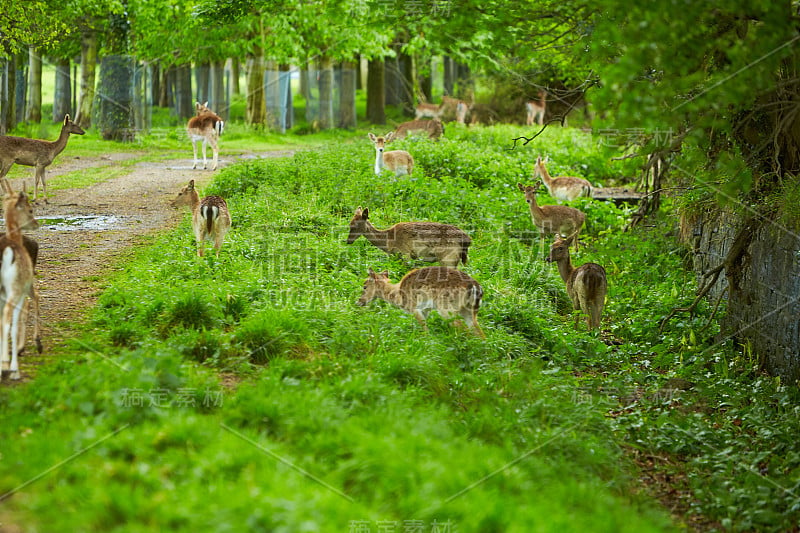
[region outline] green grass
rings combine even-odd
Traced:
[[[640,487],[634,457],[668,457],[659,469],[677,468],[691,496],[684,510],[729,529],[788,529],[799,517],[792,488],[798,471],[796,392],[758,373],[755,359],[742,357],[728,343],[715,345],[716,323],[705,329],[710,309],[704,304],[695,317],[679,317],[660,333],[657,320],[694,296],[694,274],[686,272],[670,215],[632,233],[620,233],[630,211],[585,200],[580,203],[592,222],[574,262],[601,262],[609,273],[609,294],[603,327],[622,344],[606,344],[599,336],[577,329],[560,279],[534,231],[517,181],[528,181],[536,154],[549,153],[553,164],[603,184],[627,173],[626,162],[612,161],[595,139],[570,129],[548,129],[532,146],[510,150],[509,140],[525,130],[505,126],[481,129],[451,128],[439,143],[412,139],[395,144],[412,152],[419,161],[413,177],[397,180],[372,174],[373,149],[365,138],[344,138],[285,159],[244,162],[221,170],[204,193],[227,197],[234,224],[219,257],[197,258],[188,222],[137,251],[108,282],[81,340],[27,386],[0,389],[1,429],[0,494],[15,488],[88,446],[94,446],[14,494],[0,509],[0,521],[56,530],[169,531],[341,531],[363,526],[376,532],[381,524],[450,524],[459,531],[670,531],[682,528]],[[387,256],[362,239],[346,246],[347,222],[358,205],[368,206],[378,228],[403,220],[431,220],[458,224],[474,237],[466,271],[481,283],[486,294],[479,316],[487,340],[476,338],[432,316],[426,334],[409,315],[382,302],[355,307],[368,268],[389,270],[394,281],[421,262]],[[681,377],[696,383],[690,390],[663,392],[668,379]]]

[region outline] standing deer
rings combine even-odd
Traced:
[[[428,103],[421,103],[416,106],[415,111],[415,120],[427,117],[431,118],[436,119],[440,118],[442,113],[442,106],[437,105]]]
[[[404,122],[398,125],[394,132],[394,139],[400,139],[404,138],[408,135],[417,133],[426,134],[429,138],[437,140],[444,134],[444,127],[440,119],[427,120],[423,119]]]
[[[574,309],[578,310],[587,315],[587,326],[590,331],[599,327],[607,291],[607,282],[606,273],[603,267],[595,263],[586,263],[576,268],[572,266],[569,250],[569,242],[558,238],[551,246],[549,255],[546,259],[547,262],[556,262],[562,279],[565,283],[567,292],[573,303]]]
[[[41,180],[44,200],[47,203],[45,170],[66,147],[70,134],[84,135],[85,131],[79,126],[71,121],[70,116],[66,114],[59,137],[54,141],[50,141],[10,136],[0,136],[0,178],[4,178],[12,166],[16,164],[35,167],[34,196],[34,203],[37,199],[38,185]]]
[[[585,215],[582,211],[568,206],[552,205],[539,206],[536,199],[536,186],[524,186],[520,183],[517,183],[518,188],[524,193],[526,200],[529,204],[533,224],[538,228],[542,239],[549,234],[554,234],[558,237],[566,236],[568,243],[574,240],[576,249],[578,248],[578,236],[585,219]]]
[[[204,104],[196,103],[196,116],[189,119],[187,126],[187,131],[192,143],[194,161],[192,169],[196,169],[198,164],[197,151],[197,143],[202,141],[203,169],[207,169],[207,145],[211,146],[213,155],[212,170],[217,170],[219,149],[218,146],[218,140],[224,129],[224,121],[207,107],[208,101]]]
[[[376,273],[370,268],[368,277],[365,281],[361,297],[357,300],[357,305],[364,306],[377,298],[384,300],[415,316],[424,329],[427,330],[426,319],[431,310],[437,310],[446,321],[458,314],[475,334],[485,337],[477,321],[477,315],[483,294],[480,284],[464,272],[446,267],[428,267],[410,271],[396,285],[389,281],[388,272]]]
[[[559,200],[571,201],[578,197],[585,196],[591,198],[593,190],[591,183],[583,178],[573,177],[561,177],[551,178],[544,161],[541,157],[537,157],[534,174],[534,177],[540,176],[550,195]]]
[[[456,226],[432,222],[401,222],[385,230],[377,230],[368,219],[368,208],[363,209],[359,207],[350,222],[347,244],[351,244],[357,239],[362,236],[375,246],[388,254],[402,254],[428,262],[438,261],[444,266],[456,268],[460,262],[466,265],[468,258],[468,251],[472,239]]]
[[[185,205],[190,206],[192,213],[192,225],[198,245],[197,256],[204,257],[204,241],[213,239],[217,257],[218,257],[223,240],[231,225],[231,217],[225,200],[218,196],[206,196],[201,200],[197,191],[194,180],[190,180],[189,184],[181,189],[176,199],[172,201],[172,206],[177,207]]]
[[[408,175],[412,174],[414,162],[413,157],[407,151],[401,150],[385,151],[385,146],[394,139],[394,133],[393,131],[381,136],[377,136],[372,133],[368,133],[368,137],[375,147],[376,153],[376,158],[374,168],[375,174],[379,175],[384,167],[395,173],[396,176]]]
[[[10,379],[15,380],[20,378],[18,356],[23,351],[25,342],[25,320],[21,318],[29,297],[32,302],[32,313],[34,317],[34,335],[38,351],[42,352],[39,327],[39,307],[38,292],[34,285],[34,264],[23,242],[22,229],[36,229],[38,225],[26,193],[14,194],[7,182],[4,178],[3,186],[6,191],[3,202],[6,230],[6,234],[0,240],[0,290],[4,304],[0,318],[0,369],[10,372]],[[11,337],[10,354],[8,345],[9,336]]]
[[[526,102],[527,120],[527,125],[530,126],[534,124],[543,125],[546,108],[546,99],[547,93],[541,89],[538,93],[539,101],[534,101],[536,100]]]

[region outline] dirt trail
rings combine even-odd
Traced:
[[[183,185],[193,178],[201,188],[211,180],[214,173],[207,170],[193,170],[191,159],[136,164],[126,175],[81,189],[49,191],[49,204],[40,201],[34,210],[41,227],[29,233],[40,245],[37,279],[41,302],[42,334],[45,352],[40,358],[29,341],[26,353],[20,360],[23,381],[33,376],[38,366],[47,363],[50,354],[66,343],[72,333],[71,325],[84,319],[86,310],[95,303],[99,291],[100,279],[126,249],[141,241],[143,236],[173,228],[185,215],[185,210],[172,208],[169,204]],[[56,183],[59,174],[115,164],[141,154],[122,153],[96,158],[68,158],[48,173],[49,183]],[[248,154],[239,158],[277,157],[291,155],[291,151]],[[21,180],[11,180],[16,191],[21,189]],[[220,160],[220,169],[235,160]],[[33,169],[29,177],[25,179],[31,189]],[[28,334],[30,340],[32,329],[29,325]]]

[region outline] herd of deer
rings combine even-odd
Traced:
[[[396,283],[391,283],[387,272],[377,273],[370,269],[357,305],[364,306],[379,297],[414,315],[425,329],[429,311],[436,310],[445,319],[458,316],[478,335],[484,336],[476,318],[483,295],[481,285],[457,266],[466,265],[472,238],[456,226],[434,222],[400,222],[385,230],[376,229],[369,220],[369,209],[358,207],[349,223],[348,245],[361,236],[388,254],[400,254],[428,262],[438,262],[443,266],[414,269]],[[44,201],[47,202],[45,170],[65,148],[70,134],[84,135],[84,131],[67,116],[56,142],[0,135],[0,180],[4,193],[5,234],[0,235],[0,333],[0,370],[16,380],[20,377],[18,357],[24,349],[26,320],[21,318],[26,307],[33,318],[37,348],[41,352],[38,293],[34,283],[34,270],[38,256],[38,244],[21,230],[38,228],[26,191],[15,193],[5,176],[14,163],[35,167],[34,203],[37,199],[38,183],[42,183]],[[546,261],[556,263],[574,307],[586,315],[589,329],[598,329],[606,295],[607,285],[605,270],[594,262],[575,268],[571,262],[569,248],[573,242],[578,250],[578,238],[586,216],[578,209],[561,205],[539,206],[536,199],[537,187],[518,185],[529,205],[533,223],[542,237],[556,235]],[[448,109],[454,110],[458,121],[463,121],[469,106],[465,102],[446,97],[441,106],[421,105],[416,119],[383,136],[368,135],[376,151],[374,170],[379,175],[386,168],[397,176],[411,175],[414,165],[413,155],[403,150],[385,151],[387,143],[413,132],[422,132],[437,139],[444,131],[439,117]],[[189,206],[192,212],[192,225],[198,245],[197,254],[203,257],[205,240],[213,240],[217,256],[232,223],[226,200],[216,195],[201,198],[192,179],[172,202],[172,206]],[[213,153],[212,170],[218,167],[219,139],[225,122],[205,105],[196,102],[196,115],[187,123],[187,132],[193,145],[194,169],[198,166],[197,143],[202,143],[203,169],[207,168],[206,146],[210,145]],[[592,186],[587,180],[574,177],[551,177],[542,158],[537,158],[534,175],[540,177],[551,196],[561,201],[570,201],[581,196],[592,196]],[[528,124],[542,124],[546,94],[540,91],[540,102],[528,102]],[[434,119],[421,120],[426,114]]]

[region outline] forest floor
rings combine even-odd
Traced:
[[[169,204],[183,186],[193,178],[201,189],[215,174],[209,170],[192,169],[192,159],[180,159],[135,164],[125,175],[83,188],[49,191],[47,204],[40,197],[34,210],[41,227],[27,234],[39,242],[40,250],[36,271],[39,291],[41,324],[44,353],[38,356],[31,342],[20,361],[23,382],[35,376],[38,367],[50,360],[49,353],[57,353],[74,335],[76,326],[84,319],[101,291],[104,276],[112,271],[123,256],[149,236],[175,227],[186,215],[186,208],[176,209]],[[110,166],[143,155],[133,152],[123,152],[95,158],[62,156],[60,163],[47,173],[49,184],[57,183],[59,175],[94,168]],[[292,151],[276,151],[257,154],[241,154],[237,159],[288,156]],[[25,179],[28,191],[32,190],[33,168]],[[10,180],[15,190],[22,190],[22,179]],[[232,158],[219,161],[219,168],[234,162]],[[28,323],[28,339],[32,338],[33,324]]]

